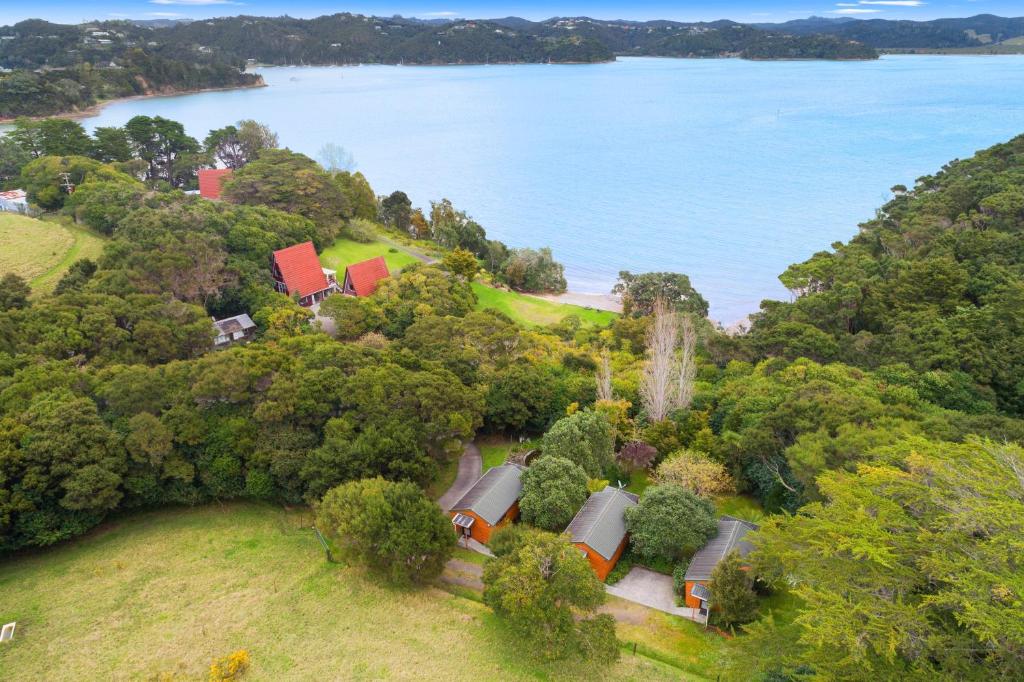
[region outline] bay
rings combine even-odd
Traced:
[[[599,65],[392,66],[259,68],[269,87],[117,102],[82,122],[88,127],[120,125],[139,113],[181,120],[194,137],[243,118],[254,118],[277,130],[282,144],[315,157],[326,142],[344,145],[379,194],[401,189],[426,210],[430,201],[446,197],[481,223],[491,236],[514,246],[552,246],[574,293],[607,293],[620,270],[685,272],[711,303],[711,317],[729,324],[757,310],[760,300],[790,296],[776,278],[787,266],[852,235],[889,197],[889,187],[937,171],[944,163],[1024,132],[1024,59],[1011,56],[889,56],[873,62],[698,60],[627,58]]]

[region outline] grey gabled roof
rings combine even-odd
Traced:
[[[585,544],[606,559],[611,559],[626,535],[625,510],[637,504],[638,496],[608,485],[604,490],[594,494],[589,498],[570,523],[566,530],[571,536],[571,542]]]
[[[730,516],[722,516],[718,521],[718,530],[717,535],[695,554],[691,560],[685,575],[685,581],[709,581],[715,568],[731,551],[736,551],[742,556],[746,556],[754,547],[742,538],[750,531],[759,529],[756,524],[738,519]]]
[[[213,324],[220,334],[230,334],[255,328],[255,324],[247,313],[219,320],[214,320]]]
[[[521,479],[523,468],[518,465],[507,464],[491,468],[451,507],[450,511],[472,511],[490,525],[497,524],[518,499],[522,488]]]

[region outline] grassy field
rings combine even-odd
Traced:
[[[476,441],[481,451],[484,471],[504,463],[511,451],[526,451],[534,448],[538,445],[533,441],[527,441],[521,444],[517,440],[513,440],[500,436],[487,436]]]
[[[320,254],[320,260],[325,267],[338,271],[339,283],[344,274],[344,269],[350,265],[379,256],[384,257],[390,271],[394,273],[411,263],[416,262],[417,258],[384,242],[378,241],[367,243],[362,243],[347,239],[339,239]]]
[[[155,679],[168,673],[176,680],[204,680],[210,661],[238,649],[248,649],[253,663],[248,680],[486,679],[625,679],[668,680],[689,677],[677,669],[647,657],[627,655],[608,671],[579,664],[540,664],[516,645],[514,635],[482,604],[436,588],[407,592],[383,586],[356,569],[326,562],[310,529],[310,512],[259,505],[236,504],[142,513],[108,524],[78,541],[0,562],[0,622],[18,621],[15,640],[0,647],[0,669],[3,680],[104,680]],[[714,651],[693,638],[711,637],[686,624],[659,623],[657,631],[646,625],[647,612],[624,624],[623,636],[665,661]]]
[[[616,317],[616,313],[554,302],[511,291],[496,289],[475,281],[472,286],[477,296],[479,309],[493,308],[528,326],[540,326],[556,323],[569,315],[577,315],[586,324],[602,326],[607,325]]]
[[[75,260],[86,257],[95,258],[100,255],[104,242],[102,238],[84,229],[68,224],[39,220],[12,213],[0,213],[0,274],[14,272],[29,282],[35,295],[51,292],[66,270]]]
[[[70,224],[39,220],[11,213],[0,213],[0,274],[14,272],[28,281],[35,295],[48,293],[53,290],[63,274],[74,261],[86,257],[95,259],[101,254],[105,239],[95,234]]]

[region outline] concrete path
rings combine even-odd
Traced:
[[[336,337],[337,333],[336,322],[331,318],[319,315],[320,303],[315,303],[308,308],[314,313],[314,324],[319,325],[320,330],[332,337]]]
[[[475,442],[465,443],[463,453],[459,460],[457,477],[454,483],[441,497],[437,502],[446,513],[472,486],[482,475],[482,459],[480,451]]]
[[[676,606],[672,578],[641,567],[634,567],[624,578],[614,585],[606,586],[606,592],[617,597],[674,615],[693,620],[698,620],[696,609]]]
[[[437,258],[426,254],[413,248],[407,246],[385,235],[378,234],[377,239],[415,258],[428,265],[431,265],[440,262]]]

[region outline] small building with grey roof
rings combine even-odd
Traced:
[[[214,347],[223,347],[235,342],[246,340],[252,337],[256,329],[256,325],[247,313],[219,320],[212,319],[215,332]]]
[[[521,478],[524,468],[516,464],[505,464],[488,469],[467,492],[450,509],[453,524],[459,536],[470,537],[479,542],[486,544],[489,540],[493,531],[515,520],[519,513],[518,501],[522,488]]]
[[[603,490],[591,495],[570,523],[566,530],[572,541],[586,556],[599,579],[603,581],[614,567],[623,552],[628,540],[628,535],[625,519],[625,510],[638,504],[638,496],[612,486],[608,486]]]
[[[735,551],[743,558],[753,550],[753,545],[744,538],[749,532],[758,529],[757,524],[726,515],[718,518],[718,530],[716,536],[712,539],[692,557],[684,577],[686,606],[706,612],[711,595],[708,584],[716,567],[726,556]]]

